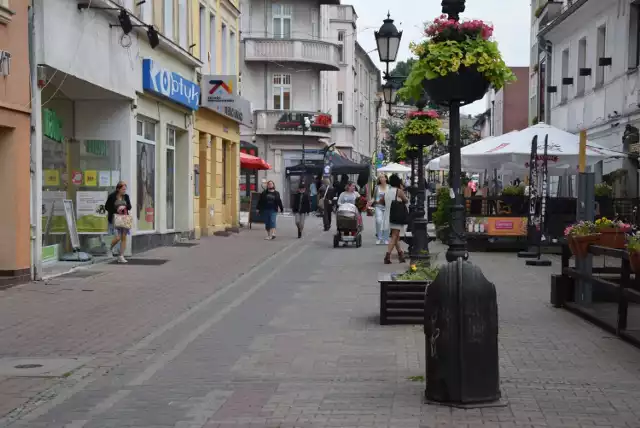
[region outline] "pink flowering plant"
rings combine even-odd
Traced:
[[[597,228],[594,222],[586,221],[581,221],[577,223],[567,227],[564,231],[564,237],[573,237],[586,236],[593,235],[597,233]]]
[[[496,91],[515,80],[515,76],[511,70],[504,62],[497,44],[492,38],[494,27],[480,20],[471,20],[459,22],[442,15],[431,22],[426,24],[424,33],[426,37],[422,42],[409,44],[412,53],[418,57],[402,89],[397,94],[402,99],[419,99],[423,91],[422,82],[426,79],[430,80],[445,76],[451,73],[458,73],[462,67],[476,68]]]
[[[598,231],[614,229],[619,232],[626,233],[632,231],[632,226],[619,220],[613,220],[603,217],[595,221],[595,224]]]
[[[407,139],[408,135],[432,135],[436,144],[441,143],[445,141],[445,135],[442,129],[442,123],[437,112],[433,110],[419,111],[409,113],[405,125],[396,135],[397,146],[396,147],[396,153],[400,159],[406,158],[408,151],[418,149],[410,144]]]

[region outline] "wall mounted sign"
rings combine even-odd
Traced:
[[[197,83],[191,81],[186,79],[179,74],[171,71],[159,66],[156,62],[149,58],[143,59],[143,90],[160,95],[176,103],[186,107],[192,110],[197,110],[199,106],[200,88]]]
[[[250,102],[236,94],[236,76],[220,75],[206,75],[202,77],[201,91],[202,91],[201,105],[239,123],[249,127],[253,126],[253,119]]]
[[[52,140],[58,142],[63,142],[62,122],[55,112],[54,110],[44,108],[43,111],[42,123],[43,131],[43,135]]]

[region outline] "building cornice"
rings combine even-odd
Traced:
[[[241,12],[239,8],[230,0],[220,0],[220,4],[228,10],[237,18],[239,17]]]

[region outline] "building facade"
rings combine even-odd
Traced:
[[[0,251],[0,288],[29,280],[31,263],[30,258],[30,193],[29,189],[30,177],[30,122],[31,104],[28,36],[29,2],[25,0],[0,1],[0,179],[3,184],[6,203],[0,213],[0,241],[4,243]]]
[[[194,232],[193,201],[194,190],[193,153],[194,113],[199,107],[200,92],[196,71],[202,64],[190,51],[190,18],[186,0],[174,0],[138,2],[131,0],[94,0],[90,2],[63,0],[37,0],[36,4],[35,33],[35,55],[38,66],[39,100],[38,106],[40,135],[42,178],[39,206],[43,206],[40,238],[48,255],[58,250],[62,255],[73,250],[64,237],[67,228],[64,200],[72,200],[82,250],[96,255],[108,251],[107,221],[103,206],[107,196],[119,181],[126,182],[133,209],[134,224],[126,253],[133,253],[172,243],[181,236],[192,236]]]
[[[486,135],[497,136],[502,135],[515,130],[521,130],[529,127],[529,105],[528,100],[530,67],[510,67],[517,79],[516,82],[507,85],[498,91],[491,89],[487,96],[487,109],[489,122],[485,124],[483,131]]]
[[[581,0],[558,2],[539,2],[532,14],[532,34],[536,43],[532,52],[530,95],[531,102],[530,117],[534,119],[540,118],[554,126],[575,133],[585,129],[589,141],[620,152],[628,152],[634,149],[624,137],[626,129],[638,129],[640,121],[639,54],[638,44],[640,29],[638,25],[640,13],[638,2],[630,0]],[[596,176],[620,169],[626,172],[628,185],[624,192],[625,196],[634,197],[638,195],[637,162],[626,158],[603,161],[595,167]]]
[[[196,114],[195,129],[193,137],[195,174],[196,178],[194,201],[194,221],[196,237],[225,232],[229,228],[238,227],[240,202],[239,163],[241,126],[251,129],[252,120],[249,102],[240,96],[238,79],[239,61],[239,35],[240,5],[238,0],[192,0],[193,32],[193,49],[203,63],[200,76],[202,90],[201,107]]]

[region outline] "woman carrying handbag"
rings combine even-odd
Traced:
[[[405,262],[404,253],[400,246],[400,232],[406,225],[408,221],[408,211],[406,207],[408,200],[402,188],[402,181],[398,175],[394,174],[389,179],[389,187],[382,198],[379,203],[384,204],[385,208],[383,230],[390,230],[390,238],[384,260],[384,264],[391,264],[391,253],[395,247],[400,264]]]
[[[124,257],[126,246],[126,239],[129,234],[132,227],[132,217],[130,214],[132,207],[127,191],[127,184],[123,181],[119,181],[115,191],[109,195],[105,204],[105,208],[108,214],[109,233],[115,236],[111,243],[110,251],[113,255],[115,245],[120,244],[118,263],[128,263]]]

